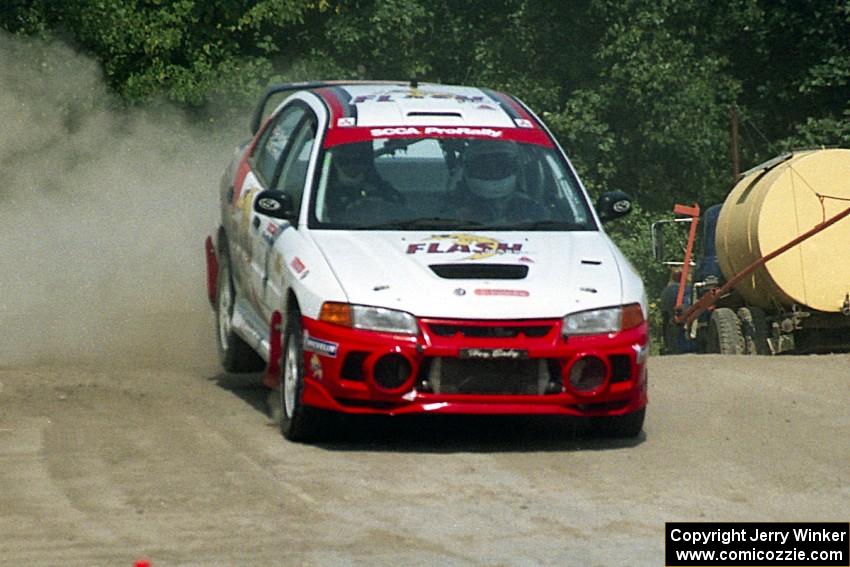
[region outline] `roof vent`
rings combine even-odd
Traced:
[[[500,264],[462,263],[460,264],[433,264],[428,267],[438,276],[445,279],[490,279],[513,280],[524,279],[528,273],[528,265]]]

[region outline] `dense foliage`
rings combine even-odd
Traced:
[[[241,113],[270,82],[325,78],[417,79],[495,87],[515,93],[545,118],[572,157],[593,194],[604,188],[621,188],[635,195],[641,207],[629,220],[611,230],[655,288],[664,274],[649,258],[648,219],[667,213],[674,202],[716,203],[729,190],[732,174],[730,155],[730,113],[734,107],[741,120],[741,161],[743,169],[793,146],[850,145],[850,2],[839,0],[719,0],[707,3],[701,0],[270,0],[6,0],[0,12],[0,27],[16,34],[63,40],[96,58],[110,87],[129,104],[143,104],[161,97],[184,106],[193,116],[222,121]]]

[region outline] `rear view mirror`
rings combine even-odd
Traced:
[[[630,212],[632,208],[631,199],[629,195],[622,191],[616,190],[603,193],[597,202],[596,207],[600,220],[604,223],[624,216]]]
[[[298,213],[295,209],[294,203],[291,196],[279,191],[268,190],[260,193],[257,197],[254,203],[254,210],[256,213],[277,219],[286,220],[294,223],[297,221]]]

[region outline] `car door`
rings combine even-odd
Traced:
[[[252,285],[258,306],[265,320],[269,320],[271,313],[282,305],[284,292],[283,275],[284,250],[290,235],[296,238],[297,224],[257,214],[255,223],[260,236],[254,239],[251,270]],[[308,166],[316,135],[316,120],[309,111],[302,120],[280,158],[278,170],[274,176],[272,188],[289,196],[293,200],[295,211],[300,211],[303,195],[308,182],[307,177]]]
[[[231,235],[231,244],[234,250],[234,278],[240,292],[245,291],[250,293],[252,302],[256,306],[256,298],[251,284],[252,260],[256,242],[262,235],[257,217],[253,210],[253,202],[259,192],[272,186],[287,145],[306,114],[306,109],[300,105],[289,105],[273,117],[263,131],[249,159],[251,171],[245,178],[238,192],[239,197],[232,209],[231,225],[234,229]]]

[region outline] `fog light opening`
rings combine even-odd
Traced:
[[[382,356],[375,362],[372,372],[375,383],[381,388],[387,390],[397,390],[403,386],[411,378],[412,370],[412,365],[405,357],[399,354],[393,353]]]
[[[569,375],[569,382],[572,388],[577,391],[583,393],[589,393],[600,389],[606,382],[608,375],[608,368],[604,361],[598,357],[594,356],[582,356],[574,362],[570,368]]]

